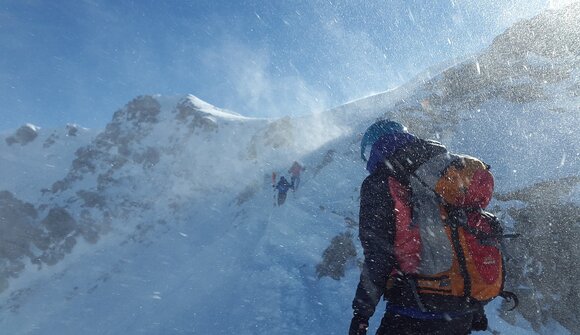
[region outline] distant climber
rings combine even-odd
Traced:
[[[277,203],[279,207],[280,206],[285,202],[287,195],[288,190],[293,188],[293,186],[287,180],[283,175],[275,187],[276,190],[278,190],[278,199]]]
[[[305,171],[307,169],[300,164],[296,161],[295,160],[293,164],[291,167],[288,171],[291,175],[291,184],[293,187],[294,192],[298,189],[300,182],[300,176],[301,172]]]

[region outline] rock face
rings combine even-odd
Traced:
[[[345,270],[348,262],[356,259],[357,254],[353,239],[353,234],[347,231],[336,236],[332,239],[330,245],[324,250],[322,262],[316,266],[316,272],[319,278],[327,276],[336,280],[340,280],[345,274]]]
[[[37,138],[38,134],[38,127],[30,124],[26,124],[18,129],[14,134],[6,138],[5,140],[8,145],[19,144],[24,146],[32,141]]]
[[[569,329],[580,329],[580,320],[576,308],[580,302],[580,285],[576,279],[580,274],[580,250],[577,246],[580,238],[580,206],[570,200],[570,195],[580,184],[580,177],[575,176],[567,178],[539,183],[521,190],[507,194],[500,194],[496,197],[503,201],[517,201],[525,204],[507,208],[508,214],[515,222],[516,232],[520,233],[521,237],[505,243],[512,258],[508,264],[508,282],[514,284],[510,289],[517,293],[520,298],[519,311],[538,329],[550,319],[554,318]]]
[[[218,125],[214,119],[211,114],[202,111],[202,109],[194,104],[191,100],[187,99],[183,99],[176,107],[176,114],[175,118],[181,122],[186,124],[190,132],[194,132],[196,129],[200,129],[203,131],[217,131]]]
[[[458,67],[446,70],[440,87],[444,93],[442,99],[449,98],[467,99],[468,104],[476,104],[494,96],[502,96],[505,100],[517,103],[525,103],[544,99],[547,93],[543,90],[544,84],[561,82],[569,78],[580,63],[580,31],[578,27],[577,15],[580,11],[580,4],[576,3],[565,10],[554,12],[546,12],[528,21],[522,21],[496,37],[488,51]],[[481,92],[476,96],[470,98],[470,92]]]
[[[9,192],[5,191],[0,191],[0,291],[4,290],[7,286],[7,282],[8,278],[15,277],[24,268],[26,260],[37,262],[36,257],[33,252],[33,248],[46,249],[47,244],[47,238],[43,231],[34,224],[38,214],[36,210],[32,204],[23,202],[17,199]]]
[[[496,37],[493,43],[492,48],[494,54],[501,54],[513,59],[524,58],[530,53],[555,60],[563,57],[576,56],[580,55],[580,31],[578,28],[578,14],[580,11],[580,4],[576,2],[565,8],[555,11],[547,11],[529,20],[523,21],[515,25],[509,29],[503,34]]]

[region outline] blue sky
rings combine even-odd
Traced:
[[[304,114],[325,109],[400,85],[426,69],[454,57],[463,57],[488,47],[494,37],[519,19],[532,16],[557,3],[540,0],[429,0],[353,1],[339,0],[237,1],[201,0],[197,1],[41,0],[0,0],[0,130],[13,129],[28,122],[44,127],[60,127],[69,122],[92,128],[103,128],[116,110],[137,95],[150,94],[178,95],[193,94],[210,103],[248,116],[267,117]]]

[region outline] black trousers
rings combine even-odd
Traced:
[[[287,195],[287,193],[282,193],[281,191],[278,195],[278,203],[277,201],[278,206],[281,206],[285,202]]]
[[[465,335],[470,334],[472,326],[473,316],[470,314],[449,320],[442,319],[426,320],[416,319],[396,314],[387,310],[376,333],[378,335]]]

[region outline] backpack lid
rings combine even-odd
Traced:
[[[431,158],[419,166],[413,175],[423,186],[440,197],[445,204],[464,208],[485,208],[491,200],[493,194],[494,184],[493,176],[489,170],[489,166],[480,160],[470,156],[445,153]]]
[[[494,182],[493,176],[490,171],[490,167],[479,159],[465,155],[456,155],[456,160],[447,167],[435,186],[435,191],[442,196],[446,203],[454,206],[463,207],[486,208],[493,196]]]

